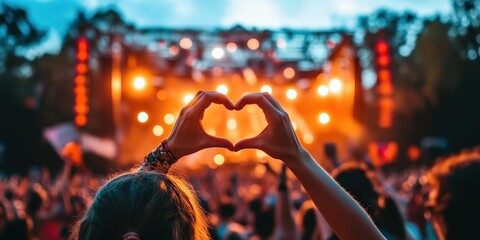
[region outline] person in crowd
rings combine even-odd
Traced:
[[[331,173],[332,175],[337,182],[358,201],[360,205],[364,207],[377,226],[387,239],[403,240],[406,239],[406,231],[403,219],[398,208],[398,207],[391,197],[381,195],[377,189],[381,186],[375,186],[374,174],[367,169],[363,164],[351,161],[345,163]],[[337,239],[333,235],[330,239]]]
[[[447,158],[436,163],[429,172],[428,177],[431,188],[429,195],[429,202],[426,204],[429,209],[435,231],[439,240],[450,239],[478,239],[479,235],[478,231],[480,211],[480,149],[477,148],[470,151],[461,153]]]
[[[189,104],[182,109],[171,133],[152,153],[148,154],[139,170],[122,174],[112,179],[97,192],[94,200],[76,226],[71,239],[196,239],[208,239],[208,231],[204,215],[192,190],[188,183],[172,174],[167,174],[169,167],[179,159],[205,148],[220,147],[235,151],[250,148],[262,150],[272,157],[283,161],[292,171],[303,185],[313,201],[337,235],[342,239],[385,239],[362,208],[346,191],[322,169],[297,139],[288,115],[273,97],[267,93],[255,93],[244,96],[234,105],[221,93],[200,91]],[[241,110],[248,104],[256,104],[263,110],[268,124],[259,136],[243,140],[234,145],[229,140],[207,135],[200,124],[205,110],[213,103],[222,104],[229,110]]]

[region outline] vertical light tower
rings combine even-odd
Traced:
[[[390,68],[391,64],[390,47],[389,43],[382,39],[377,41],[375,46],[377,69],[377,75],[378,79],[377,90],[379,94],[379,98],[378,102],[379,108],[379,117],[378,121],[379,127],[386,129],[391,128],[393,124],[394,114],[394,102],[393,98],[394,90],[391,71]]]
[[[88,86],[88,66],[89,52],[88,54],[89,47],[88,40],[83,37],[77,38],[76,60],[74,86],[74,104],[75,124],[79,127],[83,127],[87,124],[88,120],[89,107]]]

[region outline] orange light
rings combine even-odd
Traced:
[[[340,92],[342,88],[342,83],[339,79],[335,78],[334,78],[330,81],[329,86],[329,88],[331,92],[336,93]]]
[[[170,45],[169,52],[170,54],[174,56],[175,56],[179,53],[179,49],[178,46],[174,45],[172,45],[171,47]]]
[[[86,39],[84,38],[79,38],[77,44],[77,48],[78,52],[86,52],[88,49],[88,43]]]
[[[376,51],[379,53],[387,53],[389,50],[389,45],[386,41],[380,40],[382,41],[378,41],[376,45]]]
[[[78,95],[86,95],[87,90],[85,86],[83,85],[78,85],[80,86],[76,86],[74,89],[74,93]]]
[[[85,61],[88,57],[88,53],[85,51],[80,51],[82,52],[78,52],[77,55],[77,60],[80,61]]]
[[[408,149],[408,156],[411,161],[415,161],[419,160],[421,152],[419,148],[416,146],[410,146]]]
[[[75,103],[78,104],[87,104],[88,102],[88,98],[84,95],[79,95],[75,96]]]
[[[225,160],[225,157],[221,154],[217,154],[214,156],[214,160],[215,164],[219,166],[224,164]]]
[[[77,77],[76,75],[74,82],[75,80],[75,84],[79,85],[83,85],[86,84],[86,77],[83,75],[78,75]]]
[[[168,114],[165,115],[164,118],[165,123],[169,125],[173,124],[175,120],[175,118],[173,114],[168,113]]]
[[[191,94],[187,94],[184,98],[184,103],[186,104],[190,103],[190,102],[194,97],[195,96]]]
[[[307,133],[303,135],[303,141],[307,144],[309,144],[313,143],[314,138],[312,134],[311,133]]]
[[[328,113],[321,113],[318,118],[319,122],[322,124],[326,124],[330,122],[330,117]]]
[[[136,77],[133,81],[133,85],[135,89],[140,90],[144,88],[146,84],[146,82],[144,78],[140,76]]]
[[[75,104],[74,111],[77,113],[81,114],[85,114],[89,112],[89,107],[85,104],[77,104],[76,106]]]
[[[189,49],[191,48],[193,44],[192,45],[192,40],[186,37],[185,37],[183,38],[179,41],[179,43],[180,47],[184,49]]]
[[[272,94],[272,89],[269,85],[265,85],[261,87],[261,92],[266,92],[270,94]]]
[[[87,72],[88,68],[88,66],[87,65],[83,63],[80,63],[76,65],[76,72],[79,74],[85,74]]]
[[[286,93],[286,97],[291,100],[296,99],[298,94],[297,95],[297,91],[293,89],[288,89]]]
[[[149,117],[147,113],[145,112],[140,112],[139,114],[138,112],[137,119],[140,123],[144,123],[147,122]]]
[[[86,115],[82,114],[80,114],[75,117],[75,122],[77,126],[85,126],[87,122],[87,118]]]
[[[162,135],[164,131],[163,127],[159,125],[155,125],[153,129],[153,134],[156,136],[160,136]]]
[[[257,50],[260,46],[260,42],[256,38],[252,38],[247,41],[247,47],[252,50]]]
[[[329,88],[324,85],[322,85],[318,87],[317,91],[320,96],[324,96],[328,95],[329,89]]]
[[[228,93],[228,88],[227,86],[222,84],[223,85],[219,85],[217,88],[217,92],[219,92],[225,95]]]
[[[227,122],[227,127],[228,129],[233,130],[237,128],[237,121],[234,119],[229,119]]]
[[[378,65],[382,67],[385,67],[390,65],[391,61],[390,57],[387,55],[382,55],[378,57],[377,60]]]
[[[382,82],[386,82],[390,83],[391,81],[391,72],[389,70],[385,69],[382,69],[378,71],[378,77],[381,83]]]
[[[237,49],[237,44],[233,42],[229,42],[226,46],[227,51],[229,51],[231,53],[235,52]]]
[[[295,71],[292,67],[288,67],[284,69],[283,72],[283,76],[288,79],[292,79],[295,75]]]

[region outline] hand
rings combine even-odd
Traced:
[[[167,144],[174,156],[178,159],[186,155],[194,153],[204,148],[217,147],[227,148],[232,151],[234,150],[234,146],[229,140],[212,136],[206,133],[203,128],[201,122],[204,115],[205,109],[209,107],[211,103],[222,104],[229,110],[233,110],[234,106],[225,95],[217,92],[207,92],[199,91],[189,104],[182,109],[171,133],[167,139]]]
[[[272,157],[283,161],[288,164],[300,159],[303,149],[291,125],[291,122],[287,113],[282,108],[278,102],[268,93],[254,93],[242,97],[236,104],[235,109],[239,110],[243,109],[245,105],[252,104],[258,105],[263,111],[268,125],[258,136],[251,138],[242,140],[235,144],[235,151],[248,148],[260,149]]]

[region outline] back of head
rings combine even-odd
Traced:
[[[121,175],[112,179],[98,191],[93,202],[75,228],[71,239],[100,239],[104,240],[113,239],[121,239],[127,232],[135,232],[142,240],[153,239],[193,239],[198,240],[208,239],[207,225],[203,213],[191,188],[186,182],[171,175],[167,175],[151,171],[140,171]]]
[[[478,238],[478,228],[480,225],[478,219],[480,212],[480,151],[477,150],[469,152],[465,152],[455,156],[450,157],[434,165],[430,172],[429,177],[430,182],[433,188],[430,198],[433,208],[433,216],[438,215],[443,218],[444,225],[444,229],[447,239],[469,239]]]
[[[370,177],[368,171],[364,166],[357,163],[351,162],[347,162],[342,165],[334,171],[333,170],[332,175],[337,182],[364,207],[370,216],[372,216],[377,206],[378,194]]]

